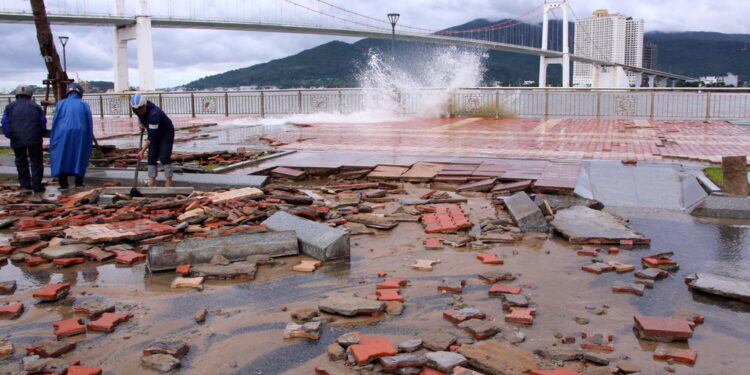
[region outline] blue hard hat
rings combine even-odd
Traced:
[[[72,83],[67,86],[66,95],[66,96],[75,91],[79,93],[79,95],[83,96],[84,91],[81,85],[77,83]]]
[[[147,100],[145,96],[141,93],[137,93],[132,96],[130,106],[134,109],[140,108],[141,107],[147,104]]]

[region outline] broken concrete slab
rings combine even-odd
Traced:
[[[750,281],[712,274],[706,273],[699,273],[688,276],[685,281],[691,290],[697,290],[706,293],[737,299],[750,304]]]
[[[466,357],[470,366],[484,373],[491,374],[525,374],[537,368],[538,366],[532,353],[519,349],[507,343],[501,343],[495,340],[485,340],[480,342],[469,345],[463,345],[458,349],[458,353]]]
[[[544,358],[555,361],[569,361],[580,360],[583,356],[583,350],[576,346],[572,345],[551,345],[544,349],[535,350],[535,353]]]
[[[483,272],[478,275],[478,278],[490,283],[496,283],[500,281],[512,281],[516,279],[515,275],[509,272],[499,271],[486,271],[488,272]]]
[[[321,311],[345,316],[366,315],[373,315],[382,313],[385,309],[386,305],[384,301],[377,301],[358,297],[335,294],[337,295],[330,296],[319,303],[318,308]]]
[[[433,265],[435,264],[439,264],[441,260],[431,260],[419,259],[415,261],[415,262],[411,267],[416,270],[427,271],[432,271],[433,269]]]
[[[638,278],[652,280],[657,280],[662,279],[668,276],[669,274],[667,271],[657,268],[650,267],[645,269],[635,272],[634,276]]]
[[[0,282],[0,294],[5,295],[13,294],[15,292],[16,288],[16,283],[15,279],[10,281],[6,281]]]
[[[161,372],[168,372],[180,366],[180,360],[170,355],[166,354],[154,354],[152,355],[145,355],[141,357],[141,364],[145,367],[155,369]]]
[[[43,339],[45,340],[38,341],[26,347],[26,351],[27,355],[37,354],[38,355],[47,358],[55,358],[76,348],[76,343],[72,342],[59,341],[55,340]]]
[[[401,368],[412,367],[422,367],[427,365],[427,357],[422,354],[397,354],[399,355],[392,356],[380,357],[379,360],[380,364],[387,370],[391,372],[394,372]]]
[[[422,339],[416,338],[412,339],[406,340],[400,343],[399,343],[397,347],[399,352],[413,352],[417,350],[422,347],[422,343],[423,343]]]
[[[319,339],[322,322],[317,321],[315,322],[307,322],[303,324],[292,323],[288,323],[285,328],[283,334],[283,338],[287,339],[298,338],[304,338],[310,340],[315,340]]]
[[[468,360],[462,355],[454,352],[446,351],[437,351],[424,354],[427,359],[427,366],[446,373],[451,373],[455,367],[465,364]]]
[[[494,322],[485,320],[477,319],[470,319],[465,321],[458,324],[458,327],[467,331],[473,335],[477,339],[484,339],[492,336],[496,334],[499,330],[499,329]]]
[[[95,318],[106,312],[115,312],[115,306],[111,304],[104,303],[100,298],[93,298],[74,306],[73,309],[75,312],[84,314],[91,318]]]
[[[236,199],[245,198],[255,198],[264,196],[264,192],[259,189],[251,187],[247,187],[239,189],[234,189],[219,193],[212,192],[207,195],[212,203],[219,203]]]
[[[347,215],[346,218],[349,222],[359,223],[371,228],[386,230],[389,230],[394,228],[398,225],[398,221],[390,218],[372,214],[355,214],[353,215]]]
[[[722,195],[713,194],[707,197],[702,201],[695,205],[690,212],[691,215],[701,217],[729,218],[732,219],[750,219],[750,197]]]
[[[681,348],[673,347],[668,344],[663,343],[659,343],[656,348],[653,355],[653,359],[666,360],[671,360],[692,365],[694,364],[697,358],[697,351],[694,349],[686,348]]]
[[[325,261],[333,259],[346,258],[350,257],[350,250],[349,233],[341,229],[331,227],[298,217],[282,211],[279,211],[263,222],[270,229],[276,231],[287,231],[291,230],[296,232],[296,237],[299,242],[299,248],[303,253],[321,261]]]
[[[453,335],[439,328],[435,328],[422,332],[419,337],[422,341],[422,346],[430,350],[437,351],[443,351],[448,350],[448,348],[456,342],[457,338]]]
[[[578,243],[602,242],[609,243],[618,243],[622,240],[632,240],[634,244],[647,244],[651,241],[641,234],[637,232],[621,219],[605,212],[596,210],[583,206],[574,206],[566,209],[559,210],[550,224],[556,230],[562,234],[569,242]]]
[[[644,294],[645,289],[645,285],[637,283],[633,283],[621,281],[615,281],[611,290],[616,293],[628,293],[640,296]]]
[[[226,265],[200,264],[192,266],[190,271],[191,275],[196,276],[214,279],[241,279],[250,280],[254,279],[257,271],[257,267],[255,263],[240,261],[242,262],[236,262]]]
[[[78,257],[82,256],[83,252],[89,249],[92,245],[84,244],[72,244],[70,245],[61,245],[49,246],[40,251],[41,256],[51,260],[62,258]]]
[[[198,276],[196,277],[178,277],[173,280],[171,284],[171,288],[175,289],[185,287],[197,289],[202,290],[203,286],[204,277]]]
[[[553,210],[556,211],[574,206],[584,206],[592,209],[599,210],[603,209],[604,205],[600,202],[595,200],[583,198],[575,196],[544,194],[535,194],[534,201],[537,205],[541,206],[546,200]]]
[[[221,255],[232,261],[238,261],[246,259],[249,255],[266,255],[272,257],[295,255],[299,253],[297,236],[293,230],[271,232],[227,235],[211,238],[192,237],[177,243],[173,242],[154,245],[150,248],[148,256],[148,267],[151,272],[156,271],[171,270],[182,264],[196,264],[207,263],[216,255]]]
[[[529,197],[525,192],[519,192],[503,199],[508,210],[519,228],[525,232],[547,232],[549,228],[543,214],[539,208]]]

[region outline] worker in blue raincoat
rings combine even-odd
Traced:
[[[16,100],[5,108],[2,119],[3,134],[10,139],[10,143],[15,155],[15,162],[18,174],[19,184],[22,189],[31,190],[38,192],[45,191],[42,184],[43,172],[43,137],[46,131],[47,120],[42,108],[32,100],[33,90],[29,85],[20,85],[15,91]]]
[[[60,190],[68,190],[68,176],[75,176],[75,187],[83,187],[86,172],[92,148],[93,136],[93,120],[89,105],[82,98],[84,89],[77,83],[71,83],[67,89],[67,97],[57,103],[55,115],[53,119],[50,141],[50,152],[51,174],[58,178]]]
[[[148,186],[152,187],[156,186],[157,168],[157,161],[161,163],[164,171],[165,181],[165,187],[171,187],[173,184],[173,169],[171,157],[175,133],[174,127],[171,120],[160,108],[150,101],[147,100],[144,95],[140,93],[136,93],[131,99],[131,106],[133,111],[138,117],[142,131],[147,130],[148,137],[142,148],[138,154],[139,160],[143,158],[144,154],[148,151],[148,175],[149,179]]]

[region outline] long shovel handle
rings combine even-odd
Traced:
[[[138,184],[138,175],[140,167],[141,159],[142,158],[138,157],[137,160],[134,177],[132,189],[136,189]],[[142,148],[144,132],[145,131],[141,130],[139,144],[139,153]]]

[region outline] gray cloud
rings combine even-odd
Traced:
[[[357,39],[311,35],[184,29],[153,29],[157,86],[166,87],[178,85],[204,76],[284,57],[332,40],[353,41]],[[647,31],[713,31],[729,33],[750,33],[750,26],[744,18],[750,13],[750,1],[692,0],[574,0],[569,3],[579,18],[588,17],[593,10],[602,8],[644,19]],[[387,12],[400,12],[399,24],[432,29],[440,29],[464,23],[477,18],[496,20],[518,16],[539,5],[542,0],[408,0],[350,1],[324,0],[346,9],[384,20]],[[269,22],[287,22],[291,19],[300,24],[358,27],[325,17],[290,4],[283,0],[188,0],[152,0],[152,12],[156,15],[170,14],[174,17],[226,18],[233,19],[241,18]],[[41,83],[47,74],[39,52],[34,26],[29,24],[0,24],[0,45],[4,46],[0,59],[0,89],[9,89],[21,83]],[[76,73],[84,80],[113,80],[112,63],[112,28],[91,27],[53,26],[54,35],[67,35],[71,38],[67,47],[69,72],[74,78]],[[90,12],[107,13],[108,1],[69,0],[65,1],[48,1],[48,8],[71,11],[85,9]],[[319,11],[385,28],[389,25],[344,13],[316,0],[292,0]],[[132,42],[129,50],[130,82],[137,85],[135,46]],[[133,12],[132,2],[127,2],[128,12]]]

